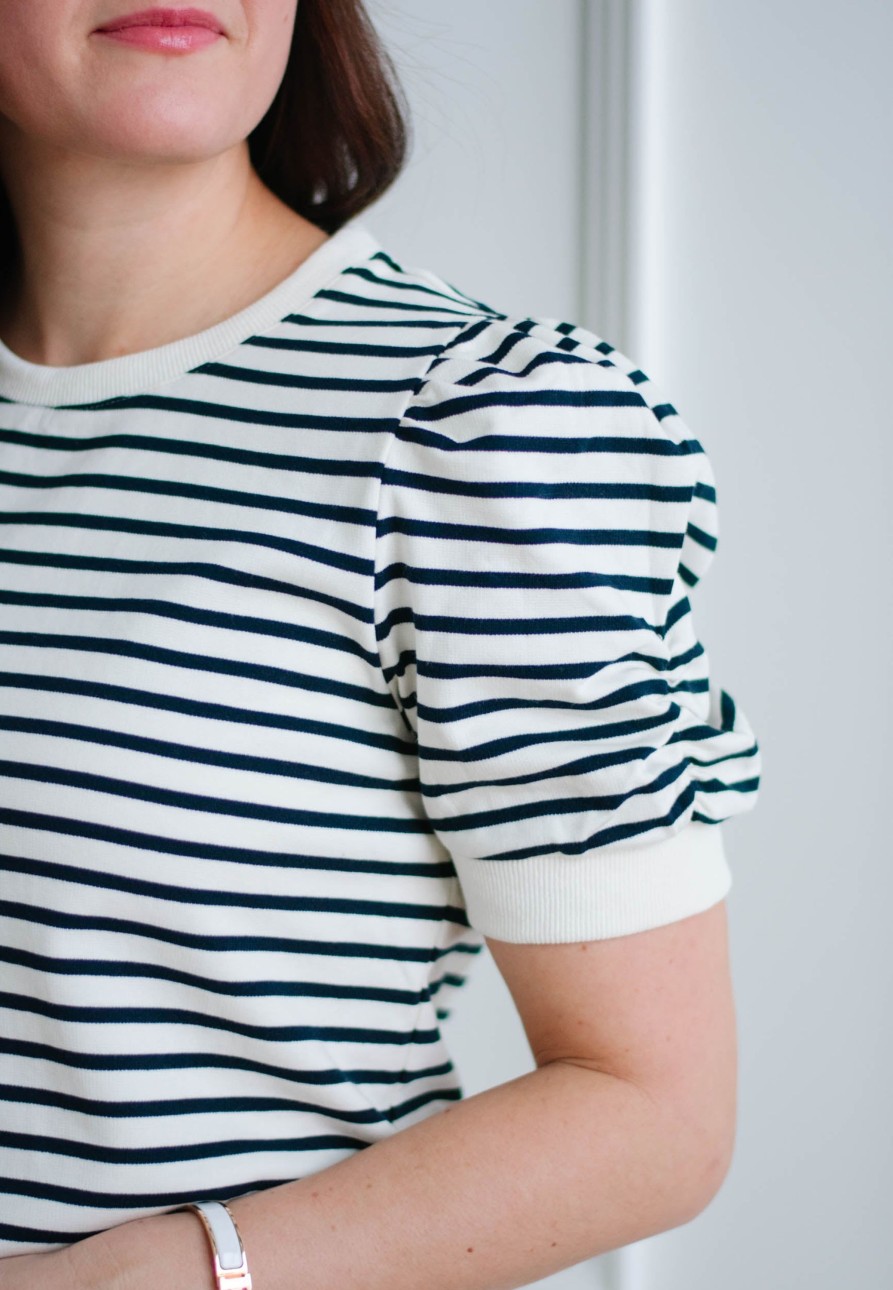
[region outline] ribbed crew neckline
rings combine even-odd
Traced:
[[[94,362],[63,367],[33,363],[12,352],[0,339],[0,400],[50,407],[78,404],[130,395],[149,390],[233,349],[251,336],[270,329],[285,316],[307,305],[322,289],[353,264],[364,261],[382,246],[366,224],[354,221],[344,225],[307,256],[295,270],[264,295],[236,313],[207,329],[154,348]]]

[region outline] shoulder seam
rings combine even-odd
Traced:
[[[410,399],[417,398],[426,385],[433,367],[440,361],[446,351],[456,345],[474,323],[482,324],[485,320],[481,315],[474,315],[461,325],[452,338],[436,349],[422,373],[416,378],[399,414],[394,419],[386,446],[379,463],[378,484],[375,505],[375,522],[373,536],[373,553],[370,604],[370,621],[379,671],[394,705],[411,734],[415,734],[410,721],[386,679],[377,632],[376,611],[376,588],[375,583],[377,571],[378,529],[383,480],[394,444],[398,437],[396,431],[402,423]]]

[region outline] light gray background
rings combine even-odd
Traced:
[[[881,821],[891,782],[891,440],[888,395],[893,337],[893,181],[891,177],[893,6],[878,0],[724,0],[450,0],[370,0],[369,6],[410,94],[416,139],[408,170],[364,218],[399,262],[431,268],[460,288],[508,313],[539,314],[580,322],[631,355],[659,385],[709,452],[717,478],[721,538],[715,562],[692,602],[714,674],[747,713],[761,742],[764,775],[757,810],[724,826],[734,884],[728,899],[740,1041],[739,1134],[732,1169],[717,1199],[692,1223],[547,1279],[558,1290],[881,1290],[893,1284],[893,1256],[887,1238],[891,1193],[891,848]],[[445,1029],[468,1095],[533,1068],[523,1032],[492,959],[484,955]],[[605,184],[622,197],[619,213],[597,199]],[[614,155],[604,167],[607,117]]]

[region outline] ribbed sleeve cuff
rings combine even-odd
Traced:
[[[550,943],[617,937],[674,922],[709,908],[724,898],[733,884],[720,825],[691,821],[671,837],[638,846],[607,846],[576,856],[557,853],[506,861],[453,857],[470,924],[484,935],[511,942]]]

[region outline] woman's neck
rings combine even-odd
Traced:
[[[215,325],[268,292],[328,238],[324,231],[289,208],[264,186],[250,164],[246,145],[194,166],[133,168],[111,173],[99,166],[94,177],[106,182],[85,183],[84,167],[74,167],[69,159],[57,166],[2,167],[19,233],[21,258],[0,302],[0,339],[18,356],[35,363],[62,367],[99,361],[160,346]]]

